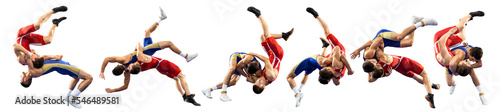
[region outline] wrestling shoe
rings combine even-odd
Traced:
[[[412,17],[412,24],[416,24],[418,22],[422,21],[422,19],[425,19],[423,17],[413,16]]]
[[[326,48],[330,45],[328,41],[326,39],[322,38],[320,38],[321,41],[323,45],[322,44],[322,48]]]
[[[449,89],[450,95],[453,94],[454,90],[456,85],[454,84],[455,85],[449,86],[451,88]]]
[[[434,19],[429,18],[425,18],[420,21],[421,22],[423,23],[423,26],[428,26],[429,25],[434,26],[438,25],[437,21]]]
[[[160,11],[161,13],[160,18],[161,20],[165,20],[167,17],[165,14],[165,13],[160,6]]]
[[[482,11],[476,11],[474,12],[470,12],[469,15],[471,15],[471,19],[470,17],[469,21],[474,19],[472,18],[477,16],[478,17],[483,17],[484,16],[484,12]]]
[[[52,20],[53,24],[55,24],[57,27],[59,23],[68,18],[66,17],[62,17],[58,19],[54,19]]]
[[[77,100],[75,96],[70,96],[68,100],[69,100],[69,104],[70,104],[74,107],[78,109],[81,109],[82,108],[80,104],[77,104]]]
[[[429,103],[431,108],[435,108],[433,96],[435,95],[429,93],[429,94],[425,96],[425,98]]]
[[[189,103],[191,103],[196,106],[200,106],[200,104],[198,103],[193,99],[195,95],[193,94],[189,95],[187,95],[185,101]]]
[[[304,94],[300,92],[295,94],[296,103],[296,107],[299,107],[300,105],[301,99],[303,98]]]
[[[198,53],[194,53],[190,55],[188,54],[187,53],[185,58],[187,62],[189,62],[198,56]]]
[[[435,84],[433,83],[431,87],[434,89],[439,90],[440,88],[440,84]]]
[[[53,13],[62,12],[68,11],[66,10],[69,9],[65,6],[58,6],[60,7],[56,7],[52,9],[53,11]]]
[[[211,92],[212,92],[212,88],[207,88],[209,89],[202,90],[202,92],[207,98],[212,99]]]
[[[479,96],[481,101],[483,105],[487,105],[487,101],[484,95],[484,93],[480,93]]]
[[[227,95],[227,91],[222,91],[221,93],[220,100],[224,102],[230,101],[233,99],[230,99]]]
[[[260,10],[259,10],[252,6],[251,6],[247,8],[247,11],[251,12],[255,14],[257,18],[261,15]]]
[[[282,32],[282,37],[286,42],[289,38],[291,34],[292,36],[292,34],[294,30],[294,29],[293,27],[290,31],[286,32]]]
[[[319,16],[318,14],[313,8],[309,7],[305,10],[314,16],[316,19],[318,15]]]

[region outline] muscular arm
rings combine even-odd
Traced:
[[[149,56],[143,53],[143,48],[140,44],[139,42],[136,48],[137,50],[137,59],[142,62],[148,63],[151,62],[152,59],[151,56]]]
[[[482,61],[481,60],[477,60],[476,63],[471,65],[472,68],[478,68],[482,67]]]
[[[457,28],[453,28],[448,31],[450,32],[445,33],[438,41],[438,45],[440,52],[439,54],[442,56],[444,62],[442,63],[449,63],[452,57],[447,53],[449,53],[446,47],[446,42],[451,35],[457,30]]]
[[[12,45],[14,46],[14,52],[17,52],[15,53],[20,52],[21,52],[25,54],[26,58],[29,58],[27,59],[31,58],[31,54],[32,56],[31,52],[30,52],[20,45],[16,43],[17,44]]]
[[[265,63],[264,67],[266,67],[264,68],[270,71],[273,70],[272,64],[270,62],[268,58],[262,55],[261,55],[254,53],[251,52],[247,54],[249,54],[249,55],[257,57],[259,59]],[[265,74],[268,75],[273,75],[271,74]]]
[[[453,73],[456,73],[456,68],[457,70],[458,63],[464,59],[464,56],[462,55],[456,55],[452,57],[448,65],[449,65],[450,69]]]
[[[354,58],[359,57],[359,55],[360,51],[361,51],[367,47],[370,47],[373,42],[374,41],[370,40],[368,41],[360,47],[351,53],[351,59],[356,59]]]
[[[43,56],[44,60],[48,60],[52,59],[61,60],[62,59],[62,55],[43,55],[42,58]]]
[[[130,72],[124,72],[124,85],[123,85],[120,87],[113,89],[110,90],[112,91],[109,91],[109,93],[123,91],[121,90],[126,90],[128,87],[130,80]]]
[[[245,59],[243,59],[239,62],[238,63],[236,66],[236,69],[234,70],[239,71],[237,72],[248,78],[249,74],[243,70],[244,67],[251,62],[253,57],[252,57],[248,55],[247,55],[243,58]]]
[[[365,51],[364,57],[368,59],[373,57],[376,53],[377,49],[381,46],[383,42],[382,38],[376,38],[373,42],[370,47],[367,51]]]

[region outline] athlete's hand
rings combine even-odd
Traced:
[[[105,80],[105,78],[104,73],[101,72],[99,76],[101,78],[104,80]]]
[[[61,60],[63,56],[64,55],[56,55],[55,58],[57,60]]]
[[[351,75],[355,72],[353,70],[348,70],[348,75]]]
[[[256,54],[252,52],[249,52],[248,55],[255,56]]]
[[[466,46],[470,45],[466,42],[463,42],[464,47],[465,46]]]
[[[392,74],[392,73],[393,68],[392,67],[388,67],[387,70],[387,72],[386,76],[390,76],[388,75]]]
[[[354,61],[355,58],[361,56],[359,55],[360,51],[356,50],[354,51],[349,55],[351,55],[351,59],[353,59]]]
[[[108,88],[105,88],[105,91],[108,93],[112,93],[113,92],[112,89]]]
[[[454,34],[458,29],[459,28],[455,27],[451,29],[450,28],[449,33]]]

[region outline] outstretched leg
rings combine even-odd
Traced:
[[[183,57],[188,61],[186,62],[189,62],[198,56],[198,55],[199,54],[195,53],[190,54],[182,52],[179,48],[178,48],[170,41],[161,41],[159,42],[158,43],[160,48],[163,49],[168,48],[174,52],[174,53],[178,54]]]

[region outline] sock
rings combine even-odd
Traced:
[[[226,91],[227,89],[227,85],[223,84],[222,89],[222,91]]]
[[[185,58],[187,57],[187,54],[183,52],[182,51],[179,55]]]
[[[477,89],[479,93],[483,93],[481,87],[480,86],[476,86]]]
[[[421,21],[416,23],[413,25],[417,28],[422,27],[423,26],[423,22]]]
[[[301,84],[298,90],[299,90],[299,93],[301,91],[304,86],[304,84]]]
[[[70,96],[72,91],[74,90],[69,90],[68,94],[65,96]]]
[[[213,92],[213,90],[217,90],[217,88],[218,90],[217,85],[216,85],[210,89],[212,89]]]
[[[72,94],[72,96],[76,96],[75,97],[79,95],[81,92],[79,89],[76,89]]]
[[[162,21],[164,20],[160,19],[156,22],[159,24],[160,24],[161,20]]]
[[[299,88],[297,87],[295,87],[292,89],[294,93],[298,93],[299,92]]]

